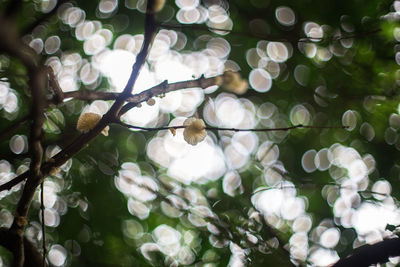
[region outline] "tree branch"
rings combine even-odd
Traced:
[[[26,217],[36,189],[42,179],[41,168],[43,153],[43,149],[41,144],[42,132],[42,127],[45,119],[44,112],[45,103],[44,99],[45,77],[45,72],[42,68],[30,70],[30,87],[32,95],[32,114],[33,122],[31,126],[29,145],[31,157],[30,170],[29,169],[30,176],[25,186],[22,194],[17,205],[16,212],[13,223],[10,230],[17,233],[19,237],[17,240],[22,243],[17,246],[17,251],[13,251],[14,255],[14,265],[22,267],[24,263],[24,252],[23,235],[27,220]]]
[[[215,85],[220,85],[220,80],[222,75],[209,78],[206,78],[202,75],[201,77],[195,80],[186,81],[173,83],[169,84],[165,81],[156,86],[153,87],[138,94],[132,96],[127,99],[130,103],[128,103],[124,106],[122,108],[119,114],[120,117],[122,115],[132,108],[154,96],[164,95],[169,92],[175,91],[187,88],[192,88],[199,87],[203,89]]]
[[[237,31],[231,29],[227,29],[215,28],[201,25],[189,24],[180,24],[162,23],[157,24],[162,28],[169,29],[192,29],[202,31],[218,31],[225,32],[242,36],[259,39],[260,38],[268,41],[283,42],[289,42],[293,43],[298,42],[303,42],[328,41],[337,41],[346,39],[359,38],[364,38],[370,35],[376,34],[381,31],[381,29],[377,29],[366,32],[362,32],[346,35],[334,36],[320,37],[314,38],[316,37],[306,37],[308,36],[293,38],[289,38],[286,36],[273,35],[267,34],[269,35],[252,34],[251,32]]]
[[[23,267],[25,261],[24,250],[24,231],[27,221],[26,217],[36,189],[42,178],[41,169],[43,150],[41,143],[42,133],[42,127],[45,119],[44,110],[46,105],[45,96],[46,73],[44,67],[38,67],[38,62],[36,54],[32,49],[21,40],[16,31],[15,24],[11,21],[7,20],[3,20],[4,24],[0,26],[0,49],[6,52],[20,60],[27,70],[29,77],[29,86],[32,97],[31,112],[32,122],[29,139],[30,158],[31,158],[29,173],[29,178],[24,187],[23,192],[18,202],[13,222],[9,231],[16,236],[15,241],[16,243],[12,252],[14,256],[13,266]]]
[[[54,104],[59,104],[63,102],[64,98],[64,94],[58,82],[53,70],[50,66],[46,66],[46,71],[48,75],[49,82],[49,86],[52,91],[54,95],[53,100],[56,103]]]
[[[151,12],[147,12],[146,16],[145,39],[142,45],[142,48],[133,66],[130,78],[123,92],[117,96],[116,101],[110,109],[93,129],[86,133],[81,135],[72,142],[72,143],[57,154],[42,166],[40,170],[43,177],[46,177],[53,169],[62,165],[73,156],[86,146],[92,140],[109,124],[115,121],[119,111],[127,98],[131,97],[131,92],[134,84],[139,74],[139,72],[144,63],[155,35],[156,28],[155,23],[155,14]],[[0,186],[0,191],[9,189],[20,182],[26,179],[31,173],[27,171],[8,182]],[[36,181],[28,186],[26,184],[25,188],[37,187],[40,183],[40,181]],[[154,0],[149,0],[147,8],[149,10],[153,10]],[[139,99],[145,96],[139,93]],[[26,202],[28,200],[20,198],[22,202]],[[64,94],[64,98],[71,96],[67,94]],[[27,199],[31,196],[26,195]],[[0,42],[0,44],[0,50],[2,47]],[[6,46],[11,50],[11,47]]]
[[[379,263],[383,263],[388,262],[390,257],[400,256],[400,238],[395,238],[391,239],[386,239],[380,242],[376,243],[372,245],[365,245],[360,247],[356,249],[348,256],[339,260],[331,267],[349,267],[356,266],[361,267],[365,266],[366,267]]]
[[[313,129],[341,129],[348,128],[348,126],[320,126],[304,125],[298,124],[300,125],[289,126],[291,127],[271,128],[261,128],[257,129],[249,128],[245,129],[235,128],[213,127],[207,126],[203,129],[210,130],[226,131],[243,132],[241,131],[248,132],[258,132],[281,131],[288,131],[294,129],[300,128]],[[175,129],[180,129],[188,127],[184,125],[175,126],[153,127],[145,127],[130,125],[125,123],[121,121],[117,121],[114,123],[120,124],[120,125],[128,128],[141,130],[148,131],[155,131]]]
[[[42,237],[43,259],[42,266],[45,267],[46,265],[46,256],[47,252],[46,245],[46,240],[45,221],[45,216],[44,197],[44,183],[42,180],[41,187],[40,198],[41,202],[40,209],[41,209],[42,231]]]
[[[203,76],[195,80],[190,80],[172,83],[168,83],[166,80],[159,84],[140,93],[132,95],[132,94],[127,95],[126,102],[133,102],[127,106],[122,108],[124,111],[119,112],[122,114],[139,103],[143,102],[154,96],[164,95],[169,92],[185,89],[199,87],[204,89],[211,86],[215,85],[219,85],[219,82],[223,75],[219,75],[211,78],[206,78]],[[122,93],[110,92],[93,91],[85,90],[80,90],[76,91],[67,92],[63,93],[63,99],[72,98],[78,100],[92,101],[97,100],[114,100],[121,96]]]
[[[24,265],[22,266],[27,267],[36,267],[41,265],[42,263],[42,257],[40,253],[38,251],[33,243],[29,241],[25,236],[23,241],[24,247],[24,254],[27,259],[29,259],[29,261],[25,261]],[[11,251],[15,251],[16,240],[17,236],[7,228],[0,228],[0,245]]]
[[[116,118],[122,107],[127,98],[129,98],[139,74],[140,70],[144,64],[155,36],[156,31],[157,29],[155,19],[155,15],[153,11],[153,7],[156,1],[154,0],[148,0],[147,5],[147,9],[145,20],[145,25],[144,40],[141,49],[136,58],[136,60],[133,65],[130,77],[123,91],[116,100],[110,109],[105,115],[102,120]]]
[[[4,17],[7,18],[8,18],[13,20],[20,9],[21,9],[23,0],[10,0],[6,8],[5,7]]]

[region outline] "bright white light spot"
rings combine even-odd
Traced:
[[[231,46],[230,46],[229,42],[222,38],[212,38],[207,44],[207,48],[215,52],[215,56],[216,56],[219,58],[226,58],[229,54],[231,50]]]
[[[189,247],[185,246],[186,247],[181,247],[181,248],[178,253],[177,258],[178,262],[183,265],[189,265],[193,263],[196,257],[195,256],[191,249]]]
[[[252,88],[259,92],[266,92],[270,90],[272,85],[272,80],[271,76],[268,72],[263,69],[254,69],[250,72],[249,77],[249,82]]]
[[[48,254],[48,258],[51,264],[55,265],[56,266],[60,266],[64,265],[65,261],[66,261],[67,253],[66,249],[62,246],[57,244],[58,245],[53,245],[50,249],[49,253]]]
[[[150,212],[150,208],[141,202],[134,200],[131,198],[129,198],[128,203],[128,209],[131,214],[143,220],[144,219],[148,217]]]
[[[309,150],[303,154],[302,159],[302,166],[305,171],[309,173],[314,171],[316,170],[316,166],[315,165],[314,160],[316,153],[316,151],[314,150]]]
[[[101,0],[98,7],[100,12],[103,13],[110,13],[114,11],[118,5],[118,1],[116,0]]]
[[[121,92],[126,84],[127,81],[130,75],[132,66],[135,61],[135,56],[131,53],[125,50],[121,50],[117,49],[118,50],[109,51],[101,55],[99,64],[100,69],[106,76],[110,77],[112,84],[116,87],[117,91]]]
[[[277,19],[279,23],[285,26],[291,26],[295,24],[296,20],[295,15],[292,9],[288,7],[284,6],[281,6],[277,8],[275,12],[276,19]]]
[[[351,110],[348,110],[343,114],[342,118],[342,122],[343,126],[347,126],[346,130],[351,131],[356,127],[357,123],[357,119],[356,112]]]
[[[360,127],[360,134],[361,134],[365,137],[367,141],[373,141],[371,140],[375,137],[375,133],[374,129],[370,123],[364,122]]]
[[[355,212],[353,216],[351,221],[352,225],[356,230],[359,235],[364,235],[376,230],[380,231],[384,231],[387,224],[398,225],[400,224],[400,215],[396,206],[392,204],[388,205],[376,204],[364,202]]]
[[[172,256],[176,255],[179,251],[180,247],[181,234],[170,226],[163,224],[164,225],[159,225],[153,232],[153,236],[159,246],[161,251],[165,254]]]
[[[143,236],[144,229],[143,228],[141,224],[135,220],[131,219],[132,220],[125,220],[122,227],[124,234],[128,237],[133,239],[137,239]]]
[[[354,160],[350,165],[348,171],[349,178],[355,181],[355,182],[359,182],[360,181],[368,175],[368,170],[364,162],[360,159],[356,160]]]
[[[45,222],[46,226],[52,227],[56,227],[59,225],[60,221],[60,217],[56,210],[49,208],[51,209],[47,209],[46,207],[44,214]]]
[[[36,38],[32,40],[29,44],[30,47],[34,50],[35,50],[36,53],[39,54],[42,52],[44,45],[43,40],[39,38]]]
[[[304,213],[305,205],[304,200],[300,198],[290,198],[288,199],[286,198],[282,205],[281,214],[284,219],[289,220],[293,220],[303,213]]]
[[[267,52],[269,57],[274,61],[280,63],[284,62],[288,59],[289,53],[287,48],[285,45],[285,44],[278,42],[269,42],[267,46]]]
[[[51,54],[55,53],[59,49],[61,42],[59,36],[50,36],[50,37],[46,39],[45,44],[45,51],[47,54]]]
[[[293,223],[292,228],[294,232],[307,232],[311,229],[312,223],[311,217],[307,215],[304,215],[297,217]]]
[[[311,116],[309,111],[302,105],[297,105],[293,107],[290,112],[290,119],[293,125],[297,125],[300,124],[305,125],[309,125],[311,120]]]
[[[204,141],[195,146],[190,146],[187,144],[188,153],[181,157],[176,158],[170,165],[168,171],[168,175],[186,184],[189,184],[194,181],[201,182],[200,178],[214,180],[220,177],[225,171],[225,165],[222,153],[219,148],[215,147],[208,136]],[[178,139],[178,136],[174,137]]]
[[[196,8],[192,8],[194,9],[180,9],[177,13],[176,17],[179,22],[185,24],[191,24],[195,23],[199,20],[201,15],[199,10]]]
[[[163,225],[159,225],[153,232],[153,235],[159,245],[169,245],[180,242],[181,236],[181,234],[177,231],[168,225],[162,224]]]
[[[310,255],[309,260],[312,263],[316,266],[329,266],[339,260],[339,257],[336,251],[320,248],[316,250]]]
[[[216,114],[220,124],[223,127],[236,127],[244,118],[245,113],[243,108],[241,104],[237,99],[230,97],[225,97],[218,100],[216,104],[217,104]]]
[[[240,144],[236,143],[237,144],[232,144],[227,146],[224,150],[227,162],[229,167],[233,169],[238,169],[243,167],[248,161],[248,154],[245,148]]]
[[[9,92],[7,95],[7,97],[3,107],[6,112],[11,113],[15,112],[17,110],[18,104],[18,99],[14,92],[10,91]]]
[[[323,32],[322,27],[321,27],[317,24],[313,22],[309,22],[305,24],[304,29],[305,34],[309,37],[313,39],[310,40],[316,41],[320,41],[323,36]]]
[[[321,171],[325,171],[326,170],[330,167],[332,158],[331,152],[327,149],[325,148],[323,149],[322,149],[316,154],[314,162],[316,167],[317,168]]]
[[[199,4],[199,0],[177,0],[175,1],[177,6],[182,9],[191,9],[197,7]]]
[[[373,186],[372,187],[372,191],[375,192],[379,193],[380,194],[375,194],[373,195],[376,199],[381,200],[385,199],[388,195],[390,195],[392,189],[391,185],[388,181],[384,180],[380,180],[380,181],[375,182]]]
[[[273,143],[269,141],[267,141],[262,144],[257,152],[257,159],[261,161],[261,163],[265,166],[271,165],[274,163],[275,163],[279,156],[279,150],[278,146]]]
[[[237,194],[237,190],[241,185],[241,179],[240,175],[236,172],[229,172],[224,176],[222,185],[223,187],[223,191],[228,195],[233,197],[234,196]]]
[[[219,5],[212,5],[208,8],[209,14],[209,18],[210,22],[215,23],[222,23],[227,20],[229,18],[225,10]]]
[[[146,259],[150,261],[153,260],[151,256],[152,252],[156,252],[160,251],[160,249],[158,245],[154,243],[145,243],[141,245],[140,250],[143,255]]]
[[[252,198],[252,202],[255,206],[257,209],[266,214],[275,213],[275,214],[279,214],[282,205],[285,200],[281,189],[270,189],[268,190],[264,190],[258,193],[254,194]]]
[[[27,141],[25,136],[18,135],[14,135],[10,140],[10,141],[9,145],[12,152],[16,154],[20,154],[23,152],[27,145]]]
[[[336,228],[330,228],[326,230],[325,230],[320,237],[320,241],[321,245],[327,248],[334,248],[337,244],[339,240],[340,236],[340,231]]]
[[[93,55],[98,53],[104,49],[106,45],[106,41],[104,37],[102,35],[96,34],[88,38],[84,43],[84,50],[87,55]]]

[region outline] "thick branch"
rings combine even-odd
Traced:
[[[134,103],[123,109],[129,109],[135,106],[139,103],[143,102],[152,97],[166,94],[166,93],[183,89],[194,88],[199,87],[204,89],[211,86],[215,85],[219,85],[218,81],[222,75],[209,78],[204,78],[203,76],[198,79],[194,80],[183,81],[169,84],[165,81],[149,89],[137,94],[132,95],[132,94],[127,95],[126,101]],[[98,100],[114,100],[121,96],[121,93],[111,92],[92,91],[86,90],[81,90],[77,91],[66,92],[62,94],[64,99],[71,98],[79,100],[91,101]],[[120,112],[121,114],[126,113],[124,112]]]
[[[169,84],[165,81],[158,85],[128,98],[129,103],[126,104],[121,110],[119,116],[123,115],[125,113],[132,108],[152,97],[155,96],[163,95],[169,92],[175,91],[187,88],[192,88],[199,87],[204,89],[211,86],[215,85],[219,85],[221,77],[222,76],[218,76],[209,78],[202,76],[195,80],[186,81],[182,82],[178,82]]]
[[[0,18],[0,52],[4,52],[19,59],[28,70],[29,71],[33,71],[37,66],[37,56],[34,50],[30,47],[23,43],[19,37],[16,32],[15,25],[12,21]]]
[[[155,36],[156,30],[155,14],[152,11],[156,1],[152,0],[148,0],[147,5],[147,11],[145,21],[145,27],[144,40],[140,51],[132,68],[131,74],[129,79],[123,91],[117,99],[113,105],[107,113],[103,118],[104,120],[108,118],[109,119],[116,118],[122,107],[127,98],[131,95],[133,88],[138,77],[140,70],[144,64]]]
[[[41,266],[42,262],[42,257],[33,243],[31,243],[28,239],[24,237],[23,243],[24,245],[24,254],[27,259],[29,259],[29,261],[25,261],[24,265],[22,266],[27,267],[34,267]],[[17,243],[16,239],[18,235],[16,235],[8,229],[4,228],[0,228],[0,245],[11,251],[15,251],[15,247]]]
[[[44,100],[44,91],[46,79],[45,78],[45,71],[40,68],[38,69],[30,70],[30,86],[32,97],[32,107],[31,112],[33,120],[31,127],[29,145],[31,157],[30,170],[29,169],[30,176],[25,186],[22,194],[17,205],[16,212],[12,226],[10,231],[17,233],[18,237],[17,240],[19,244],[13,252],[14,256],[14,266],[23,266],[25,260],[24,253],[23,235],[26,223],[26,217],[36,189],[42,178],[41,171],[40,171],[42,162],[43,150],[41,143],[42,133],[42,127],[45,119],[44,114],[45,101]]]
[[[81,135],[68,146],[56,155],[40,169],[43,177],[49,174],[51,170],[60,166],[86,146],[93,139],[110,123],[115,120],[115,117],[125,101],[131,96],[132,88],[139,74],[139,72],[144,63],[155,34],[156,27],[155,26],[155,15],[149,12],[146,15],[145,41],[143,43],[142,48],[133,67],[131,76],[123,92],[119,95],[114,104],[110,109],[103,117],[101,121],[89,132]],[[26,172],[17,177],[5,184],[0,186],[0,189],[9,189],[20,181],[22,181],[28,177],[28,173]],[[36,187],[40,184],[36,182],[31,184],[25,188]],[[149,10],[152,10],[153,1],[148,1],[148,6]],[[8,46],[6,46],[7,50],[8,51],[16,52]]]
[[[400,256],[400,238],[395,238],[391,239],[386,239],[380,242],[376,243],[372,245],[365,245],[354,250],[352,254],[346,257],[341,259],[332,266],[334,267],[349,267],[356,266],[361,267],[365,266],[366,267],[379,263],[384,263],[389,261],[389,257],[393,257]]]
[[[22,6],[22,0],[10,0],[6,8],[5,7],[4,17],[9,18],[13,20],[14,20],[17,13],[18,13]]]
[[[48,66],[46,66],[46,71],[48,75],[49,82],[49,86],[52,91],[54,95],[53,99],[55,103],[55,104],[59,104],[63,102],[64,98],[64,94],[59,84],[52,68]]]
[[[36,189],[42,178],[41,172],[41,168],[43,153],[43,149],[41,145],[42,131],[42,127],[45,119],[44,112],[46,104],[44,91],[46,83],[46,73],[44,69],[38,66],[36,54],[32,49],[21,40],[16,31],[15,24],[10,20],[3,20],[0,29],[0,49],[15,57],[22,62],[28,72],[29,78],[29,86],[32,97],[31,117],[32,121],[29,140],[29,147],[31,160],[29,172],[30,178],[25,185],[17,206],[13,223],[10,229],[10,233],[14,234],[16,243],[12,252],[14,256],[13,266],[23,267],[25,261],[24,250],[24,230],[27,222],[26,217]]]

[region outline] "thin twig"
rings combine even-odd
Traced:
[[[279,185],[266,187],[262,187],[255,190],[252,194],[256,194],[263,191],[274,190],[276,189],[281,190],[290,189],[303,188],[309,186],[326,186],[328,185],[337,187],[340,191],[340,189],[346,189],[353,190],[356,188],[354,188],[350,186],[345,186],[335,183],[325,183],[321,184],[313,183],[306,183],[308,184],[298,185]],[[356,189],[357,190],[354,190],[360,193],[365,193],[378,195],[386,197],[390,197],[390,194],[378,192],[371,190],[360,190]]]
[[[379,28],[377,29],[376,29],[366,32],[355,33],[353,34],[341,36],[341,35],[336,36],[320,37],[303,37],[298,40],[298,42],[306,42],[325,41],[337,41],[349,39],[357,39],[364,38],[371,35],[375,34],[381,31],[383,31]]]
[[[41,204],[40,208],[41,208],[42,229],[42,241],[43,255],[43,259],[42,266],[45,267],[46,265],[46,256],[47,252],[46,245],[46,240],[45,221],[45,216],[44,197],[44,181],[42,181],[41,186],[41,195],[40,193]]]
[[[240,35],[255,38],[261,38],[268,41],[285,42],[305,42],[326,41],[324,40],[331,41],[336,41],[355,38],[363,38],[377,33],[381,31],[381,29],[377,29],[366,32],[355,33],[350,35],[321,37],[300,37],[296,40],[292,38],[288,38],[283,36],[273,35],[256,35],[249,32],[238,31],[231,29],[226,29],[210,27],[201,25],[187,24],[179,24],[163,23],[159,23],[159,26],[166,29],[189,29],[203,31],[217,31]]]
[[[137,79],[139,75],[140,71],[144,64],[150,50],[150,48],[155,36],[157,28],[155,20],[155,15],[152,11],[155,4],[155,0],[148,0],[147,5],[147,9],[145,20],[145,27],[144,40],[140,51],[137,56],[134,64],[128,81],[123,91],[116,100],[108,112],[103,117],[104,120],[117,117],[126,99],[130,97],[134,86]]]
[[[300,128],[313,129],[341,129],[348,128],[348,126],[320,126],[304,125],[298,124],[300,125],[289,126],[291,127],[271,128],[258,128],[260,129],[248,128],[242,129],[238,128],[234,128],[214,127],[207,126],[203,129],[210,130],[226,131],[243,132],[241,131],[248,132],[258,132],[281,131],[288,131],[294,129]],[[120,125],[128,128],[141,130],[148,131],[156,131],[174,129],[178,129],[184,128],[188,127],[184,125],[174,126],[152,127],[145,127],[130,125],[125,123],[121,121],[117,121],[114,123],[120,124]]]
[[[290,265],[291,266],[295,266],[290,260],[292,257],[289,250],[286,249],[284,245],[285,243],[278,234],[273,228],[267,221],[263,214],[260,214],[260,220],[263,225],[265,228],[268,234],[275,238],[278,242],[278,251],[285,256],[282,257],[287,260]]]

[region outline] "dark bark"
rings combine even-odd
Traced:
[[[372,245],[365,245],[354,250],[352,254],[346,257],[341,259],[332,266],[334,267],[345,267],[356,266],[360,267],[365,266],[369,266],[373,264],[382,263],[388,262],[390,257],[400,256],[400,238],[394,238],[392,239],[386,239],[380,242],[376,243]]]

